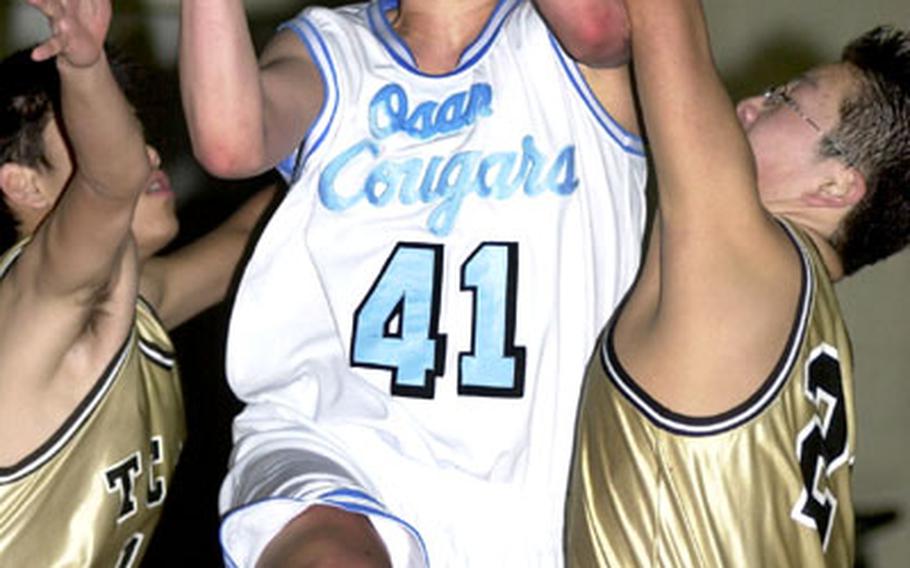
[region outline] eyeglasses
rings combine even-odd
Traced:
[[[848,166],[852,167],[853,165],[845,148],[837,140],[826,134],[819,124],[804,112],[797,101],[791,96],[789,92],[791,84],[785,84],[770,87],[762,94],[766,104],[773,107],[777,107],[782,104],[787,107],[811,127],[815,131],[819,134],[828,145],[835,150]]]

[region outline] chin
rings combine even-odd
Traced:
[[[142,231],[135,231],[136,240],[141,258],[146,259],[151,257],[157,254],[167,247],[177,236],[179,229],[179,224],[175,217],[172,222],[165,226],[158,226],[153,229],[149,229]]]

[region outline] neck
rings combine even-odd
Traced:
[[[839,255],[831,243],[823,237],[813,232],[808,232],[809,235],[819,252],[823,262],[827,268],[828,274],[833,282],[837,282],[844,277],[843,263]]]
[[[413,1],[401,1],[397,11],[390,11],[387,15],[395,30],[408,46],[415,58],[418,68],[427,73],[434,74],[446,73],[456,68],[459,58],[465,49],[478,35],[483,28],[497,4],[497,0],[423,0],[419,2]]]
[[[809,237],[818,251],[830,278],[833,282],[837,282],[844,277],[843,263],[831,241],[832,232],[821,230],[809,223],[803,222],[790,216],[782,216],[794,226],[798,228],[801,232]]]

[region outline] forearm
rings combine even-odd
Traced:
[[[61,57],[56,58],[61,80],[61,103],[63,119],[74,155],[77,172],[101,197],[123,202],[124,213],[131,213],[132,203],[141,191],[151,172],[151,168],[146,150],[142,128],[131,106],[123,94],[112,73],[104,52],[94,64],[83,67],[74,66]]]
[[[182,0],[179,60],[179,72],[182,100],[195,155],[206,168],[214,174],[225,177],[243,177],[261,171],[265,153],[264,130],[264,102],[259,68],[243,5],[240,0]]]
[[[143,270],[142,289],[144,297],[155,305],[157,312],[167,328],[172,329],[226,298],[235,272],[252,233],[262,215],[274,197],[276,188],[271,186],[259,191],[251,197],[223,223],[214,230],[192,243],[169,255],[148,260]]]
[[[677,215],[688,223],[725,222],[732,220],[731,211],[742,213],[747,205],[755,205],[751,151],[736,116],[733,105],[714,65],[705,17],[700,0],[627,0],[632,30],[635,79],[654,161],[662,216]]]
[[[535,0],[536,6],[563,47],[577,61],[592,67],[611,67],[627,63],[630,55],[630,28],[624,0]]]

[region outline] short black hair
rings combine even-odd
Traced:
[[[0,62],[0,166],[12,162],[35,168],[49,167],[42,135],[49,121],[53,119],[59,108],[60,94],[59,77],[53,60],[38,62],[31,59],[31,48],[15,52]],[[8,249],[17,239],[17,220],[7,205],[5,199],[0,199],[0,251]]]
[[[63,132],[63,123],[60,119],[60,80],[54,59],[37,62],[30,57],[34,46],[17,51],[0,61],[0,166],[10,162],[33,168],[50,168],[51,164],[47,158],[43,135],[45,129],[51,120],[57,120]],[[128,96],[134,95],[135,82],[134,78],[139,76],[137,65],[112,46],[106,44],[105,49],[112,71],[120,86]],[[14,244],[18,236],[16,227],[18,222],[4,199],[0,199],[0,253]]]
[[[910,240],[910,33],[890,26],[879,26],[851,41],[843,50],[842,61],[858,70],[859,89],[841,104],[839,124],[831,134],[850,154],[845,159],[861,172],[866,182],[866,193],[844,220],[832,241],[842,260],[844,273],[848,275],[902,250]],[[822,152],[832,156],[834,150],[823,143]]]
[[[31,59],[30,50],[21,50],[0,61],[0,165],[11,161],[32,167],[49,166],[44,153],[42,134],[44,129],[59,107],[60,95],[60,85],[55,63],[51,60],[36,62]]]

